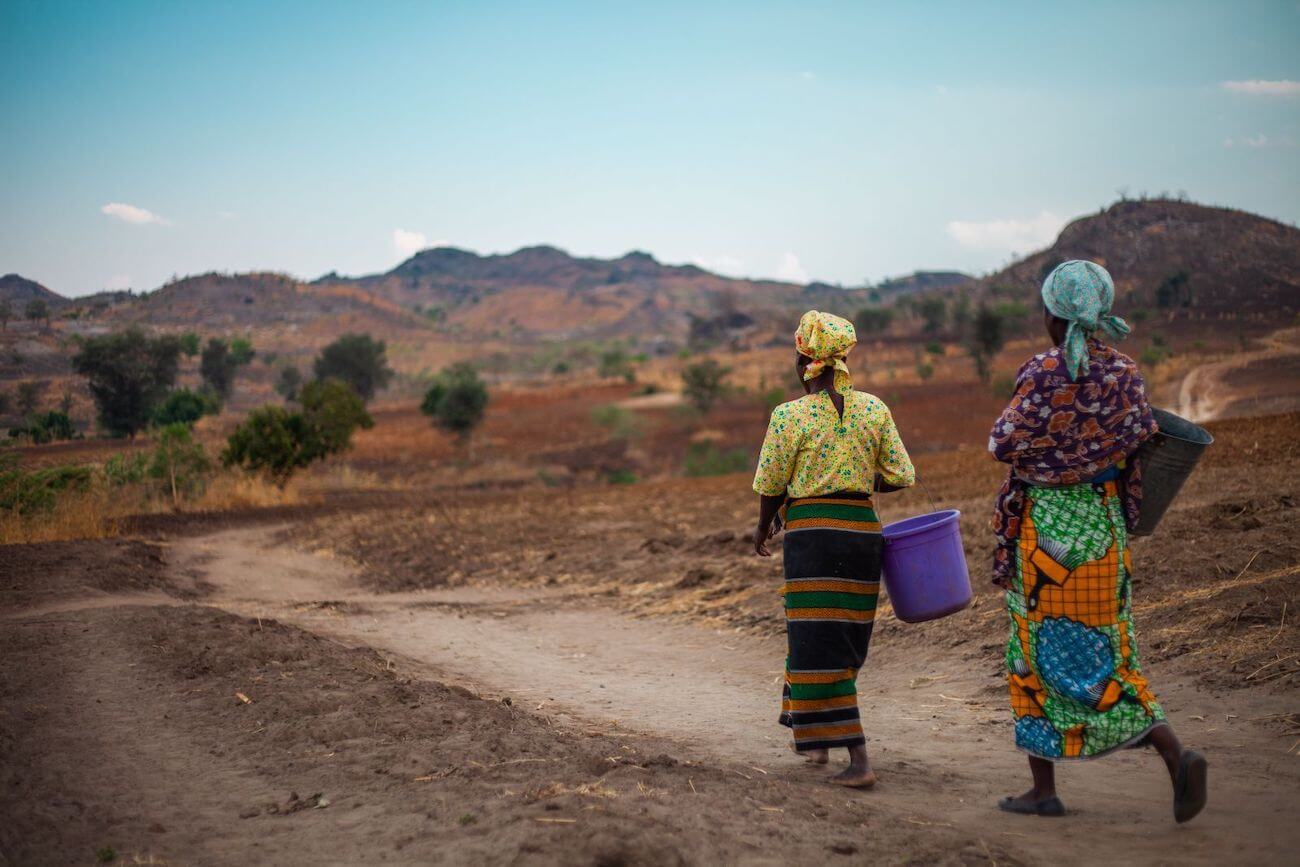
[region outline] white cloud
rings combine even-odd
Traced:
[[[969,249],[1016,253],[1027,252],[1047,246],[1054,240],[1066,223],[1065,219],[1044,210],[1036,216],[1026,219],[999,219],[984,221],[952,221],[947,224],[947,233],[960,245]]]
[[[1235,138],[1226,138],[1223,143],[1225,148],[1242,147],[1254,149],[1273,148],[1291,148],[1296,146],[1296,141],[1288,137],[1271,137],[1261,133],[1254,136],[1242,136]]]
[[[439,247],[448,246],[448,241],[444,239],[429,241],[423,233],[398,228],[393,230],[393,245],[395,250],[404,257],[409,257],[422,250]]]
[[[808,282],[808,275],[796,254],[792,252],[786,252],[778,265],[775,275],[776,280],[803,284]]]
[[[722,254],[714,256],[695,256],[690,259],[691,263],[712,272],[729,276],[742,276],[743,261],[737,258],[726,254]]]
[[[1225,81],[1219,83],[1221,88],[1232,92],[1255,95],[1278,96],[1300,96],[1300,81],[1290,80],[1256,80],[1247,80]]]
[[[101,207],[101,213],[116,218],[128,223],[143,225],[152,224],[166,226],[171,224],[168,220],[146,209],[128,204],[115,202],[106,204]]]
[[[131,288],[132,284],[131,277],[125,274],[112,275],[105,284],[105,289],[113,291],[125,290]]]

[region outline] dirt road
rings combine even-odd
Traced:
[[[1025,764],[1013,748],[1001,674],[1005,615],[992,588],[978,583],[972,609],[934,624],[900,625],[883,605],[860,694],[879,786],[870,792],[846,792],[788,752],[774,715],[783,648],[776,562],[755,559],[742,540],[750,504],[736,497],[746,478],[666,479],[629,486],[488,491],[399,502],[357,494],[315,515],[271,510],[174,517],[137,528],[137,537],[6,546],[0,554],[0,865],[83,864],[111,854],[119,864],[590,864],[594,865],[854,863],[1292,863],[1300,838],[1294,818],[1300,771],[1296,697],[1300,490],[1286,468],[1298,460],[1295,415],[1210,424],[1217,440],[1157,535],[1136,544],[1135,607],[1146,670],[1181,736],[1211,758],[1211,807],[1191,825],[1174,826],[1160,761],[1141,750],[1061,770],[1061,792],[1073,815],[1062,821],[1004,816],[994,802],[1025,785]],[[945,505],[961,506],[972,573],[990,554],[983,511],[996,478],[983,454],[959,451],[923,456],[930,492]],[[902,494],[884,506],[891,517],[932,508],[921,493]]]
[[[235,530],[179,543],[171,555],[175,570],[212,587],[207,602],[251,617],[274,618],[347,643],[375,648],[407,670],[448,679],[572,726],[597,726],[667,738],[697,761],[725,760],[777,778],[807,772],[789,752],[773,716],[783,649],[780,642],[657,619],[630,619],[597,600],[554,593],[469,588],[394,594],[366,593],[340,563],[277,545],[275,529]],[[1142,751],[1062,770],[1063,796],[1075,815],[1059,824],[1005,817],[992,808],[997,798],[1024,784],[1024,761],[1013,749],[998,677],[998,651],[990,650],[987,665],[964,671],[948,647],[935,647],[925,654],[891,652],[889,630],[881,630],[862,678],[863,710],[881,783],[875,792],[854,795],[893,821],[938,825],[976,836],[1030,861],[1093,862],[1108,859],[1153,863],[1284,862],[1300,843],[1300,832],[1291,820],[1300,766],[1283,741],[1256,720],[1285,708],[1279,699],[1235,696],[1232,705],[1197,690],[1175,665],[1151,674],[1184,739],[1209,753],[1212,764],[1212,808],[1192,825],[1176,828],[1169,816],[1169,787],[1155,754]]]
[[[1178,413],[1194,421],[1203,422],[1219,419],[1276,412],[1288,412],[1296,410],[1297,398],[1293,383],[1300,370],[1300,328],[1286,328],[1261,339],[1264,348],[1247,352],[1241,352],[1222,360],[1198,366],[1187,373],[1179,387],[1176,404]]]

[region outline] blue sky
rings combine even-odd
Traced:
[[[697,262],[730,274],[858,283],[921,268],[990,269],[1051,240],[1064,221],[1110,203],[1118,192],[1184,191],[1194,200],[1242,208],[1293,223],[1300,221],[1300,2],[711,3],[95,2],[0,0],[0,273],[16,271],[71,295],[124,286],[151,290],[174,274],[271,268],[311,279],[334,268],[347,275],[387,270],[419,246],[447,243],[489,253],[546,242],[583,255],[611,256],[642,248],[669,262]]]

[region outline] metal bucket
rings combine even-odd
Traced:
[[[1143,495],[1137,523],[1130,535],[1143,536],[1152,534],[1199,460],[1206,447],[1213,442],[1213,437],[1201,427],[1169,411],[1152,408],[1159,429],[1156,434],[1140,446],[1136,456],[1141,465]]]

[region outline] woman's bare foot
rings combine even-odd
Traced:
[[[790,745],[790,749],[797,754],[801,756],[810,764],[823,765],[827,764],[829,759],[829,753],[827,749],[820,749],[804,751],[799,751],[793,742]]]
[[[829,782],[838,785],[855,788],[869,788],[877,782],[877,778],[870,767],[865,745],[856,745],[849,748],[850,765],[843,771],[829,778]]]
[[[854,788],[871,788],[877,781],[877,777],[869,767],[857,767],[851,765],[843,771],[830,777],[828,781],[834,784]]]

